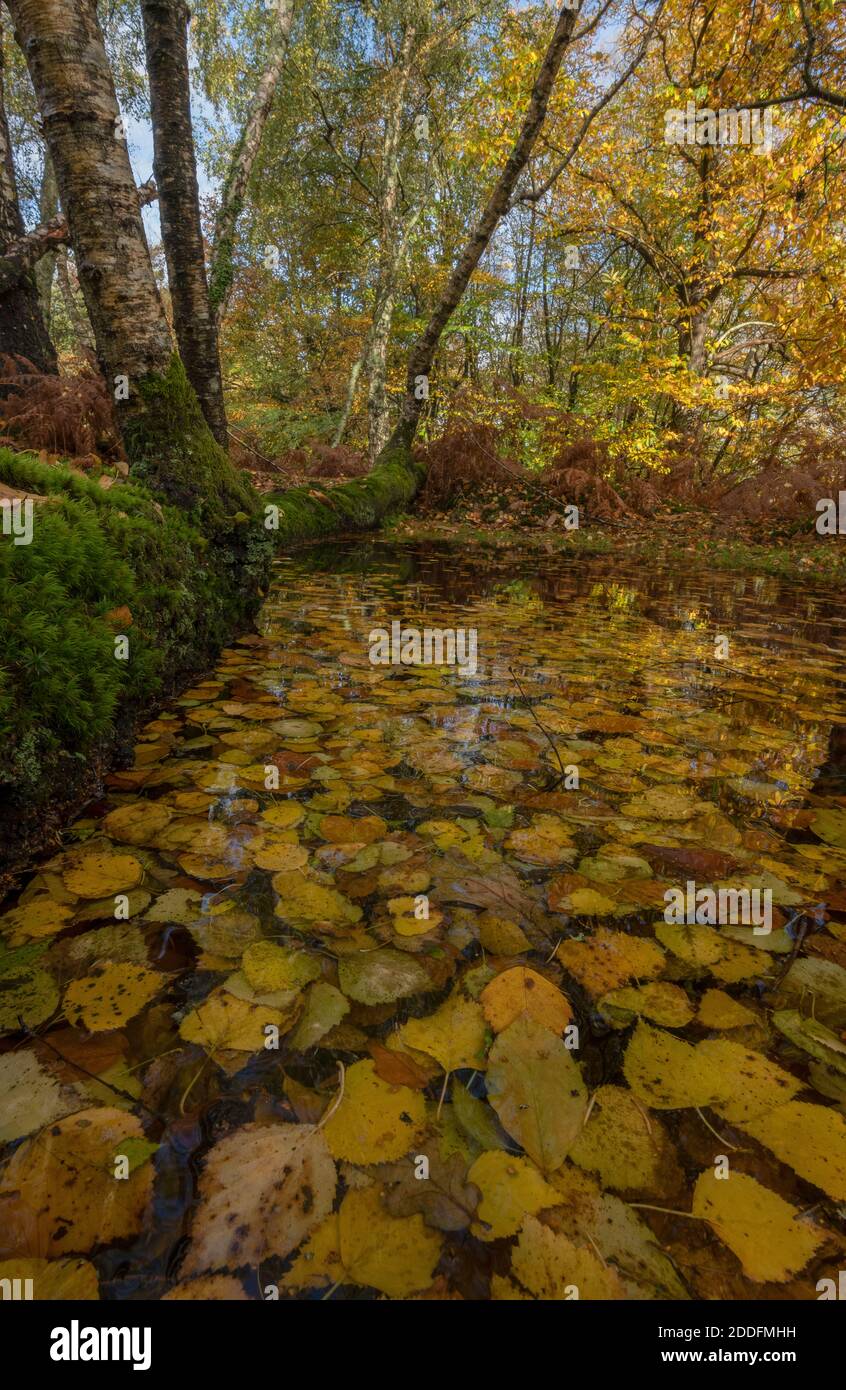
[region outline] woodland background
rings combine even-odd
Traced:
[[[816,499],[843,484],[844,370],[846,26],[843,3],[671,0],[650,7],[612,0],[579,16],[587,35],[569,48],[535,152],[438,347],[420,432],[431,463],[423,502],[443,507],[484,480],[543,467],[545,496],[584,503],[596,517],[648,516],[661,501],[711,503],[724,518],[806,522]],[[263,487],[302,477],[339,478],[365,471],[389,437],[402,397],[407,360],[511,146],[556,16],[547,4],[329,3],[325,0],[207,0],[190,18],[191,85],[211,304],[219,339],[228,422],[214,431]],[[4,434],[10,442],[89,462],[123,455],[92,357],[95,342],[70,245],[47,238],[48,251],[32,265],[39,314],[50,340],[38,351],[8,296],[0,344],[6,354]],[[47,226],[59,211],[57,186],[27,68],[4,10],[5,140],[15,164],[4,189],[6,231]],[[150,113],[142,9],[137,0],[110,0],[98,8],[139,184],[151,178]],[[774,123],[774,151],[665,144],[665,112],[693,100],[700,107],[770,110]],[[158,285],[173,317],[157,213],[145,213]],[[53,374],[35,379],[20,357]]]

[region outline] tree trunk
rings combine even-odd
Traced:
[[[77,297],[78,280],[75,285],[71,277],[70,263],[66,247],[59,247],[57,266],[57,280],[76,343],[77,350],[82,356],[95,351],[95,344],[88,319],[84,309],[80,307]]]
[[[220,445],[226,449],[228,440],[216,322],[212,313],[207,281],[191,113],[187,28],[190,16],[185,0],[141,0],[150,91],[154,142],[154,171],[159,194],[163,243],[167,264],[175,330],[182,360],[212,433]]]
[[[231,289],[234,275],[233,262],[236,224],[242,210],[247,189],[286,60],[294,13],[294,0],[272,0],[275,34],[270,61],[260,81],[242,133],[234,151],[224,186],[220,208],[216,220],[210,287],[212,309],[218,322],[222,318]]]
[[[545,118],[552,89],[576,24],[577,10],[562,8],[551,40],[534,85],[520,133],[497,183],[432,315],[426,328],[411,352],[401,417],[385,450],[408,449],[412,444],[428,389],[428,380],[438,343],[451,316],[458,305],[500,219],[507,210],[518,180],[528,162]]]
[[[58,248],[48,251],[36,264],[34,274],[45,325],[50,330],[53,285],[55,277],[58,258]],[[45,151],[39,203],[39,218],[41,226],[48,223],[59,214],[58,190],[51,160],[49,154]]]
[[[411,447],[422,406],[415,389],[418,373],[428,374],[442,332],[459,301],[500,217],[506,210],[517,181],[528,160],[546,114],[550,93],[574,28],[576,11],[564,10],[560,16],[534,88],[520,134],[504,170],[472,236],[425,331],[412,352],[402,417],[370,473],[363,478],[351,480],[325,493],[313,486],[290,489],[280,494],[269,494],[263,500],[277,509],[265,524],[274,529],[278,541],[319,537],[338,531],[367,528],[377,524],[387,515],[405,508],[413,499],[425,476],[425,470],[412,454]]]
[[[110,389],[115,389],[118,419],[132,472],[174,503],[190,511],[207,533],[228,532],[258,508],[255,496],[214,441],[172,342],[152,266],[111,73],[98,20],[96,0],[6,0],[30,72],[68,226],[81,287],[95,336],[99,361]]]
[[[69,244],[70,236],[67,221],[63,213],[59,212],[47,222],[17,236],[0,257],[0,296],[23,278],[38,267],[43,259]],[[157,199],[158,195],[154,182],[150,180],[138,188],[140,206],[144,207]]]
[[[130,398],[118,412],[126,419],[142,408],[139,386],[149,375],[166,373],[172,350],[169,331],[157,289],[141,219],[139,199],[121,126],[120,113],[96,11],[96,0],[6,0],[32,78],[76,256],[80,282],[94,330],[104,372],[111,387],[117,377],[129,376]]]
[[[395,301],[395,266],[392,261],[386,272],[388,279],[386,291],[381,300],[378,316],[374,320],[369,359],[368,424],[368,441],[370,458],[374,461],[386,444],[390,431],[389,415],[390,411],[387,390],[387,362],[390,331]]]
[[[27,359],[38,372],[57,373],[56,353],[47,331],[34,277],[27,274],[15,278],[10,285],[0,288],[0,352]],[[0,243],[4,254],[9,246],[24,234],[24,226],[20,210],[15,173],[4,100],[2,43],[0,43]]]
[[[411,75],[417,32],[413,23],[404,28],[396,59],[394,91],[385,119],[379,186],[379,216],[380,234],[377,306],[372,326],[369,356],[368,435],[370,457],[374,461],[387,441],[389,433],[389,406],[387,394],[387,361],[390,330],[397,289],[397,278],[405,245],[399,236],[398,219],[400,146],[405,99]]]

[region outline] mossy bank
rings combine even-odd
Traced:
[[[0,478],[5,495],[28,494],[32,524],[30,543],[18,544],[10,533],[0,538],[0,641],[0,867],[5,873],[49,840],[74,808],[95,792],[102,772],[130,759],[134,724],[206,664],[233,633],[251,622],[265,587],[275,538],[264,529],[258,498],[219,454],[213,479],[208,469],[189,472],[201,485],[189,495],[169,498],[151,464],[147,477],[104,487],[65,468],[45,465],[32,456],[0,449]],[[162,409],[161,426],[167,429],[167,412]]]

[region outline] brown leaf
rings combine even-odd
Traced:
[[[116,627],[127,627],[133,625],[133,619],[129,606],[123,605],[112,610],[105,615],[107,621]]]
[[[420,1213],[428,1225],[443,1231],[467,1230],[482,1195],[475,1184],[465,1182],[467,1166],[460,1154],[454,1153],[445,1161],[436,1155],[428,1156],[428,1178],[416,1177],[417,1165],[415,1157],[379,1167],[376,1172],[389,1189],[383,1198],[385,1206],[393,1216],[406,1217]]]
[[[376,1041],[369,1043],[369,1051],[374,1063],[377,1074],[384,1080],[394,1085],[404,1085],[416,1089],[425,1089],[430,1078],[407,1053],[388,1049]]]
[[[738,861],[731,855],[721,851],[663,847],[651,844],[640,844],[637,851],[659,872],[682,873],[707,881],[721,878],[738,868]]]

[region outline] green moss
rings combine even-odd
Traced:
[[[258,589],[268,551],[257,524],[245,527],[246,564],[221,563],[221,553],[180,509],[158,501],[136,481],[104,490],[64,469],[45,466],[34,458],[0,449],[0,481],[50,500],[34,503],[33,533],[30,545],[15,545],[10,537],[0,539],[0,768],[4,829],[61,801],[71,762],[107,761],[116,744],[127,739],[134,718],[212,657],[236,626],[247,622],[259,603]],[[116,660],[114,638],[121,633],[129,638],[129,661]],[[126,608],[132,617],[108,618],[111,611]],[[256,549],[251,570],[249,545]]]
[[[236,513],[258,514],[258,498],[248,481],[241,476],[212,436],[180,359],[175,353],[165,376],[150,375],[137,386],[145,408],[134,413],[123,424],[124,440],[133,476],[149,485],[150,489],[186,511],[208,536],[231,531]]]
[[[321,538],[330,534],[353,530],[366,530],[379,524],[386,516],[407,506],[416,495],[424,476],[423,466],[414,459],[410,449],[398,448],[382,455],[369,474],[324,491],[316,486],[294,488],[280,494],[269,494],[264,499],[265,506],[276,508],[276,513],[266,514],[265,525],[278,542]]]

